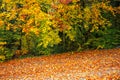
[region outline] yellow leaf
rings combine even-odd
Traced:
[[[0,59],[3,60],[5,60],[5,56],[4,55],[0,55]]]

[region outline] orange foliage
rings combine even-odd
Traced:
[[[73,1],[71,0],[58,0],[60,1],[60,3],[64,4],[68,4]]]

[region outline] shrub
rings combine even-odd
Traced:
[[[3,48],[5,47],[1,48],[0,49],[0,62],[4,62],[3,61],[11,59],[13,57],[14,53],[13,51],[7,48]]]

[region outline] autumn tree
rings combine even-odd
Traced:
[[[2,30],[5,34],[0,33],[5,36],[5,39],[7,43],[7,48],[10,49],[13,42],[15,45],[12,46],[13,53],[16,55],[19,54],[24,54],[31,53],[35,55],[46,54],[52,53],[53,52],[58,53],[56,52],[73,51],[79,51],[85,49],[89,49],[93,48],[95,49],[104,48],[106,47],[106,43],[111,42],[107,40],[106,39],[104,35],[107,33],[109,27],[111,26],[111,22],[108,16],[109,14],[111,15],[115,15],[114,12],[114,8],[111,6],[109,1],[105,0],[104,1],[94,0],[89,1],[87,0],[31,0],[33,1],[27,0],[2,0],[0,3],[0,30]],[[18,45],[17,47],[16,49],[16,45]],[[0,38],[2,38],[1,35]]]

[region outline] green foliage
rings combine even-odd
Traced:
[[[120,45],[119,39],[120,35],[119,28],[119,19],[115,18],[115,14],[118,18],[119,16],[118,12],[119,8],[113,8],[109,2],[110,1],[103,1],[95,0],[97,1],[72,0],[71,2],[67,2],[63,1],[64,2],[59,2],[59,0],[31,0],[33,1],[27,0],[2,0],[0,3],[0,42],[5,42],[6,44],[2,47],[6,49],[7,47],[7,52],[11,52],[10,56],[8,57],[4,54],[10,54],[10,53],[3,52],[1,52],[2,58],[2,60],[6,59],[6,58],[12,57],[13,52],[10,50],[17,51],[18,51],[19,55],[27,54],[38,55],[48,55],[51,53],[57,53],[71,51],[80,51],[86,49],[95,49],[112,48]],[[14,55],[16,55],[16,52],[14,52]]]
[[[14,54],[13,51],[7,48],[2,47],[1,49],[0,47],[0,62],[11,59]]]

